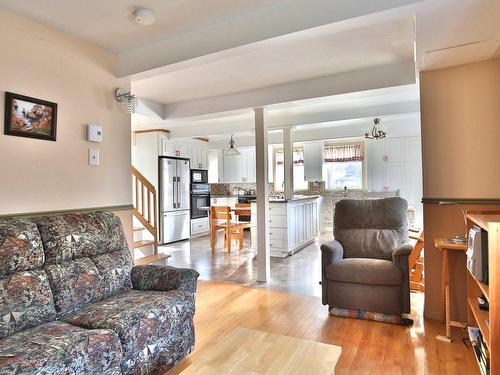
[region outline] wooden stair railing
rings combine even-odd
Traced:
[[[158,254],[158,228],[157,205],[157,193],[155,187],[133,166],[131,166],[132,174],[132,182],[135,189],[135,198],[133,203],[132,213],[151,234],[154,239],[154,254]]]

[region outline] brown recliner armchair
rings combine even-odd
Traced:
[[[334,240],[321,245],[322,257],[322,302],[330,308],[350,309],[398,315],[410,312],[410,301],[408,259],[412,247],[408,242],[407,202],[403,198],[392,198],[372,200],[343,200],[336,204],[334,219]]]

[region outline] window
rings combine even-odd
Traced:
[[[363,189],[363,155],[362,144],[352,144],[350,145],[331,145],[325,147],[325,161],[323,165],[323,176],[325,180],[325,188],[334,190],[347,188],[350,189]]]
[[[304,170],[303,149],[294,149],[293,155],[294,171],[293,169],[294,191],[304,190],[308,190],[308,182],[304,180]],[[274,181],[275,191],[284,191],[284,154],[283,150],[276,150],[275,155],[275,176]]]

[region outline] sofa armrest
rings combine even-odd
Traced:
[[[326,275],[326,267],[334,262],[334,261],[343,259],[344,251],[342,244],[338,240],[334,240],[325,243],[321,245],[322,259],[321,270],[322,268],[322,279],[321,283],[322,287],[322,301],[323,305],[328,304],[328,281]]]
[[[399,268],[405,270],[409,269],[408,268],[408,257],[412,251],[413,250],[413,246],[408,243],[404,243],[406,244],[401,245],[397,248],[393,250],[392,256],[394,264]]]
[[[140,290],[158,291],[181,290],[187,291],[192,293],[196,293],[198,272],[192,269],[178,268],[168,266],[152,265],[139,265],[133,267],[131,276],[133,289]]]

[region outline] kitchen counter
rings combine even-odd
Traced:
[[[211,197],[216,198],[240,198],[238,197],[247,198],[256,198],[256,196],[254,195],[241,195],[223,194],[210,194]]]
[[[282,258],[293,254],[314,241],[320,230],[319,222],[321,197],[316,195],[297,195],[292,199],[270,200],[268,210],[269,216],[269,239],[270,255],[273,257],[278,257]],[[257,204],[255,201],[251,203],[251,223],[252,245],[255,249],[258,243],[257,238]]]
[[[295,195],[292,199],[278,198],[273,198],[272,195],[269,199],[269,203],[287,203],[296,201],[312,199],[316,199],[320,197],[320,195]],[[251,201],[250,202],[254,203],[258,201],[256,199]]]

